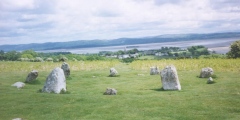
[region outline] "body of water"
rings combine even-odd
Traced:
[[[217,53],[221,53],[224,54],[228,52],[230,47],[231,43],[237,40],[240,40],[240,38],[226,38],[222,39],[217,39],[199,40],[185,41],[173,42],[155,43],[143,44],[125,45],[117,46],[99,47],[84,48],[68,49],[61,49],[51,50],[37,51],[40,52],[69,52],[77,54],[97,53],[98,53],[101,51],[111,51],[113,52],[121,50],[128,50],[136,48],[139,50],[146,50],[157,49],[161,49],[161,47],[175,47],[186,48],[192,46],[202,45],[207,47],[217,52]]]

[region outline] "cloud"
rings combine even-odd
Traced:
[[[81,40],[100,39],[111,39],[125,37],[140,37],[158,35],[162,34],[195,33],[217,32],[226,31],[240,31],[240,3],[236,0],[221,0],[217,1],[207,0],[138,0],[73,0],[70,1],[66,0],[40,0],[21,0],[21,2],[17,0],[0,0],[0,44],[12,44],[43,42]]]

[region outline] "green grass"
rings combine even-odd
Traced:
[[[95,120],[116,120],[120,119],[131,120],[203,120],[207,119],[212,120],[224,120],[228,119],[233,120],[238,120],[240,117],[240,84],[239,80],[240,76],[239,72],[223,71],[219,70],[215,71],[216,78],[214,80],[216,84],[207,84],[207,78],[198,78],[199,73],[200,71],[185,70],[179,69],[178,73],[182,89],[181,91],[163,91],[159,75],[149,75],[149,69],[133,69],[131,63],[129,64],[118,63],[113,65],[119,73],[119,77],[108,77],[109,73],[109,69],[106,68],[98,70],[75,70],[71,71],[70,78],[67,79],[67,88],[68,94],[39,93],[38,90],[42,88],[48,75],[52,70],[44,70],[40,72],[36,82],[28,84],[22,89],[18,90],[18,89],[10,85],[16,82],[20,81],[24,82],[28,73],[27,71],[14,71],[0,72],[0,119],[7,120],[19,117],[28,120]],[[103,95],[107,87],[118,89],[118,92],[116,96]],[[138,76],[138,74],[145,74],[142,76]]]

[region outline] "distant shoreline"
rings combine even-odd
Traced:
[[[232,42],[239,40],[240,38],[222,38],[224,39],[219,39],[201,40],[184,41],[172,42],[156,43],[142,44],[126,45],[116,46],[98,47],[83,48],[69,49],[62,49],[50,50],[46,50],[36,51],[39,52],[70,52],[76,54],[81,54],[94,53],[98,53],[101,51],[111,51],[113,52],[126,49],[128,50],[130,49],[134,49],[134,47],[128,47],[131,46],[137,46],[137,49],[140,50],[146,50],[157,49],[161,49],[161,47],[175,47],[186,48],[192,46],[202,45],[209,48],[210,49],[214,50],[217,53],[223,54],[227,53]]]

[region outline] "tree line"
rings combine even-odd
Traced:
[[[110,60],[113,58],[108,58],[104,56],[116,55],[131,54],[142,53],[143,55],[143,51],[139,51],[138,49],[134,48],[135,49],[128,50],[122,51],[124,50],[120,50],[116,52],[104,51],[102,51],[97,54],[73,54],[70,52],[63,52],[43,53],[39,53],[32,50],[25,50],[21,52],[15,51],[4,52],[3,50],[0,50],[0,60],[3,61],[29,61],[33,62],[48,61],[53,61],[53,62],[70,60],[74,61],[78,61],[83,60],[81,61],[87,60],[91,61],[96,60]],[[237,41],[233,42],[230,47],[230,51],[225,55],[215,54],[211,54],[206,47],[199,45],[201,46],[193,46],[189,47],[185,50],[181,50],[180,48],[176,47],[161,47],[161,48],[157,50],[152,51],[164,53],[169,56],[170,56],[170,59],[173,55],[176,58],[188,58],[191,56],[198,58],[240,58],[240,40]]]
[[[3,61],[28,61],[33,62],[50,61],[56,62],[60,61],[64,61],[69,60],[74,61],[78,61],[83,60],[81,61],[88,60],[90,61],[95,60],[106,60],[108,59],[102,56],[100,56],[97,54],[87,54],[83,55],[79,54],[73,54],[70,52],[62,52],[44,53],[39,53],[32,50],[26,50],[21,52],[15,51],[4,52],[3,50],[0,50],[0,60]]]

